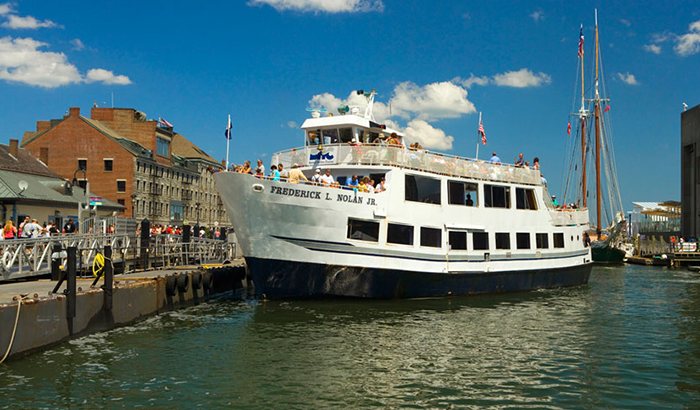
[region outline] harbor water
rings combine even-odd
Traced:
[[[696,408],[700,402],[700,275],[686,271],[639,266],[595,267],[588,286],[505,295],[389,301],[341,300],[311,301],[288,301],[220,300],[156,316],[138,324],[80,338],[0,366],[0,408],[96,408],[100,407],[208,408],[231,407],[258,408],[452,408],[473,407],[522,408]]]

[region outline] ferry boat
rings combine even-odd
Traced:
[[[589,227],[588,209],[564,209],[553,206],[540,170],[443,154],[406,146],[403,134],[375,121],[372,112],[375,92],[366,94],[368,103],[363,115],[359,107],[342,107],[337,115],[324,115],[317,110],[302,124],[305,145],[276,153],[272,164],[283,164],[283,175],[288,176],[279,180],[234,172],[221,172],[215,175],[216,185],[236,233],[257,296],[270,298],[354,297],[361,298],[411,298],[505,292],[583,285],[588,282],[592,264],[590,248],[584,244],[583,234]],[[382,192],[367,192],[352,185],[353,176],[384,182]],[[333,175],[334,184],[313,183],[312,178],[316,172]]]

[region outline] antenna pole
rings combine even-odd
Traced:
[[[230,141],[232,137],[232,129],[231,127],[228,131],[227,141],[226,148],[226,159],[225,163],[226,171],[228,171],[229,167],[229,151]],[[229,128],[231,125],[231,117],[229,113],[228,118],[228,122]]]
[[[600,236],[601,228],[601,203],[600,162],[600,147],[601,143],[600,128],[600,99],[598,85],[599,47],[598,29],[597,18],[597,9],[595,9],[595,89],[594,108],[595,130],[595,155],[596,177],[596,192],[597,232]]]
[[[581,128],[581,144],[582,166],[582,205],[585,209],[587,206],[587,189],[586,150],[586,121],[585,98],[585,90],[584,59],[583,43],[580,48],[579,55],[581,62],[581,107],[579,113]],[[581,25],[581,37],[582,35],[582,29],[583,25]]]
[[[111,107],[114,108],[114,93],[112,90],[111,95]]]

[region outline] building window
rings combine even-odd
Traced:
[[[537,205],[534,190],[532,189],[516,188],[516,209],[537,210]]]
[[[553,236],[553,242],[554,248],[563,248],[565,247],[564,240],[564,234],[562,233],[554,233]]]
[[[441,229],[425,227],[421,227],[421,236],[420,245],[428,247],[435,247],[439,248],[442,247],[441,236]]]
[[[487,232],[473,232],[472,239],[474,250],[489,250],[489,240]]]
[[[387,240],[388,243],[408,245],[413,245],[414,240],[413,235],[414,230],[413,226],[408,225],[388,223]]]
[[[448,203],[454,205],[477,206],[478,204],[477,191],[478,185],[474,183],[468,183],[457,181],[448,181]]]
[[[350,218],[349,217],[348,222],[347,238],[351,239],[378,242],[379,232],[379,222],[359,220]]]
[[[104,171],[109,172],[113,171],[113,159],[104,159]]]
[[[506,186],[484,185],[484,203],[485,207],[504,208],[510,208],[510,187]]]
[[[170,153],[170,141],[167,140],[163,138],[158,137],[157,140],[157,154],[164,157],[169,157]]]
[[[536,248],[539,249],[547,249],[549,248],[548,241],[548,234],[546,233],[536,233]]]
[[[531,244],[530,233],[516,233],[516,243],[517,249],[531,249]]]
[[[78,159],[78,169],[83,171],[87,171],[87,159]]]
[[[467,250],[467,233],[460,231],[450,231],[448,237],[449,243],[451,250]]]
[[[511,248],[510,245],[510,238],[509,233],[496,233],[495,236],[495,241],[496,249],[503,249],[508,250]]]
[[[440,179],[425,177],[417,175],[405,175],[405,198],[407,201],[411,201],[435,204],[441,204],[441,200]]]
[[[117,192],[122,193],[126,192],[126,180],[120,179],[116,181],[117,183]]]

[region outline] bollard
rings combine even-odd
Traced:
[[[191,238],[191,232],[190,230],[191,228],[189,224],[183,226],[182,233],[182,237],[184,253],[184,263],[185,265],[189,265],[189,253]]]
[[[149,265],[149,258],[150,232],[150,222],[147,218],[141,221],[141,233],[140,238],[141,242],[140,247],[140,253],[142,265],[142,269],[144,270],[148,269]]]
[[[61,255],[62,247],[60,243],[55,243],[53,246],[51,258],[51,281],[59,281],[61,278],[61,272],[60,268],[61,262]]]
[[[64,292],[67,298],[67,311],[66,315],[68,323],[69,334],[73,335],[73,320],[76,315],[76,278],[77,248],[73,246],[67,249],[67,261],[68,265],[67,274],[67,288]]]
[[[227,239],[227,232],[228,228],[224,227],[223,226],[220,230],[220,238],[222,241],[226,241]]]
[[[106,311],[111,311],[113,304],[113,280],[114,276],[112,258],[112,247],[108,245],[104,247],[104,257],[105,261],[104,270],[104,283],[102,287],[104,296],[103,303],[103,309]]]

